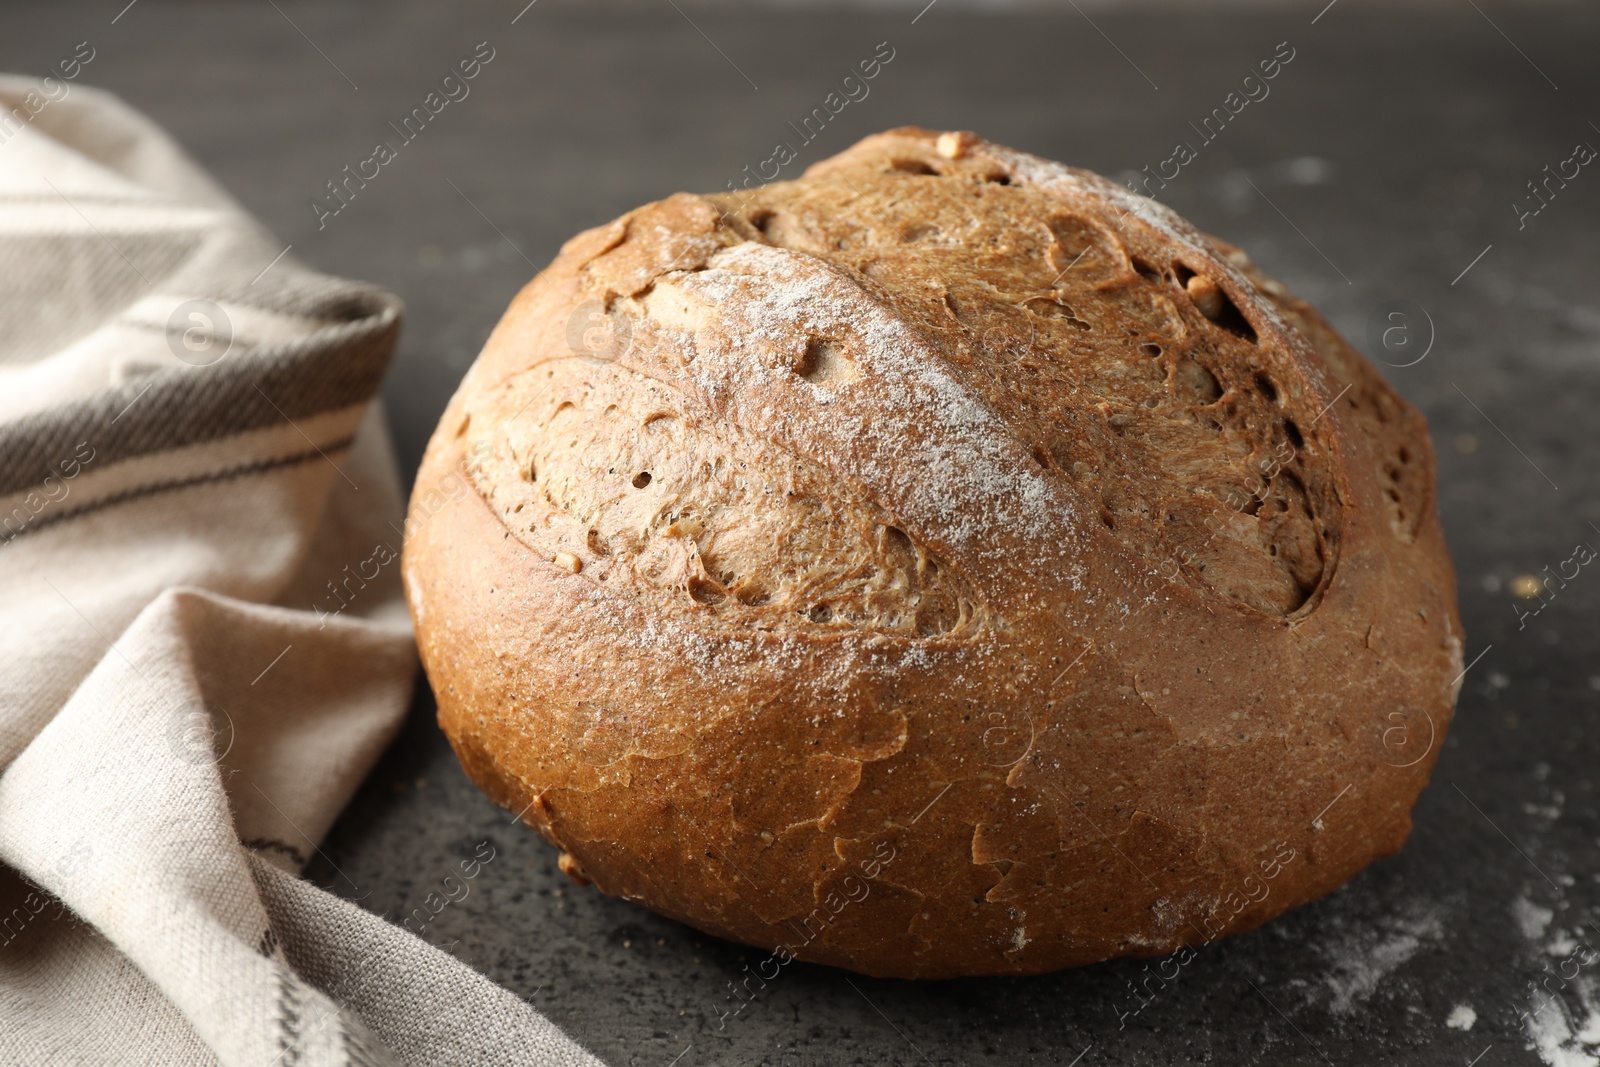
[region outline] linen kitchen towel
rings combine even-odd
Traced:
[[[398,579],[402,499],[375,394],[401,324],[399,301],[376,288],[318,275],[300,265],[149,121],[110,95],[62,82],[0,77],[0,1063],[297,1065],[599,1063],[524,1002],[418,938],[297,877],[338,813],[401,723],[416,672],[415,651]]]

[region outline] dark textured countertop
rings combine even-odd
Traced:
[[[878,129],[907,123],[973,129],[1004,143],[1111,174],[1157,165],[1281,41],[1295,51],[1263,100],[1249,104],[1161,194],[1201,227],[1235,241],[1371,352],[1369,325],[1406,300],[1420,363],[1384,369],[1429,418],[1440,455],[1440,507],[1457,565],[1472,669],[1409,846],[1336,893],[1249,935],[1208,946],[1134,1016],[1130,985],[1145,965],[1127,960],[1035,978],[921,983],[871,980],[797,964],[726,1020],[728,983],[759,956],[567,882],[549,849],[468,784],[438,730],[423,686],[402,735],[340,820],[310,876],[392,918],[406,915],[481,840],[498,850],[467,896],[430,923],[426,935],[538,1006],[612,1064],[1461,1064],[1595,1063],[1600,997],[1579,937],[1600,941],[1596,741],[1600,736],[1600,577],[1585,568],[1519,629],[1513,580],[1559,569],[1581,539],[1600,546],[1600,464],[1594,464],[1600,379],[1600,168],[1586,166],[1521,226],[1512,204],[1583,141],[1600,147],[1600,9],[1441,2],[1384,14],[1351,0],[1210,11],[1090,7],[983,16],[950,3],[871,11],[707,8],[662,2],[624,13],[550,0],[476,5],[183,4],[110,2],[7,5],[0,68],[39,72],[87,39],[97,52],[81,80],[115,89],[170,130],[307,263],[393,288],[410,316],[384,395],[408,478],[439,412],[511,296],[570,234],[679,189],[717,190],[755,164],[882,40],[896,58],[800,155],[790,173]],[[320,231],[308,203],[484,40],[495,50],[465,99],[451,104]],[[1529,992],[1545,976],[1561,1005]]]

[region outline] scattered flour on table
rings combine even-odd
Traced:
[[[1563,816],[1565,796],[1551,780],[1551,766],[1541,761],[1532,768],[1537,797],[1522,806],[1524,814],[1530,817],[1531,833],[1513,845],[1537,867],[1555,893],[1549,907],[1533,902],[1533,894],[1545,895],[1543,884],[1525,888],[1508,909],[1515,927],[1525,939],[1527,951],[1520,964],[1520,988],[1510,1008],[1518,1015],[1528,1050],[1535,1052],[1548,1067],[1600,1067],[1600,953],[1591,947],[1590,932],[1579,914],[1570,912],[1565,890],[1577,884],[1558,851],[1545,852],[1543,838]]]
[[[1454,1007],[1445,1021],[1448,1027],[1465,1031],[1471,1030],[1477,1019],[1476,1011],[1468,1004],[1459,1004]]]
[[[1597,1067],[1600,1063],[1600,1005],[1596,1001],[1596,984],[1588,977],[1580,977],[1574,985],[1582,1008],[1582,1022],[1564,998],[1555,998],[1526,1018],[1526,1033],[1540,1057],[1550,1067]]]
[[[1399,913],[1370,924],[1349,927],[1342,935],[1319,948],[1329,967],[1322,980],[1331,995],[1329,1010],[1336,1015],[1347,1015],[1373,994],[1387,977],[1417,953],[1425,944],[1442,940],[1444,930],[1438,906],[1416,902]]]
[[[1521,896],[1512,904],[1512,914],[1522,935],[1530,941],[1537,941],[1543,937],[1554,916],[1554,910],[1533,903],[1525,896]]]
[[[1558,926],[1551,930],[1555,909],[1534,904],[1525,893],[1514,901],[1510,910],[1517,927],[1530,944],[1535,957],[1561,958],[1559,964],[1543,958],[1529,982],[1525,998],[1518,1006],[1525,1013],[1522,1026],[1530,1047],[1550,1067],[1600,1067],[1600,988],[1593,974],[1581,973],[1584,966],[1594,966],[1580,958],[1589,952],[1587,940],[1579,953],[1580,942],[1571,931]],[[1575,963],[1577,967],[1570,972],[1566,968]]]

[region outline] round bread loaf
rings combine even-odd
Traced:
[[[906,128],[871,137],[791,181],[716,196],[675,195],[575,237],[515,300],[450,404],[422,463],[410,516],[404,577],[441,724],[474,781],[559,848],[566,873],[705,931],[791,957],[901,978],[1038,972],[1125,954],[1154,955],[1247,929],[1331,890],[1402,844],[1447,727],[1463,667],[1453,574],[1435,513],[1433,457],[1424,421],[1316,312],[1257,271],[1243,254],[1114,182],[961,134]]]

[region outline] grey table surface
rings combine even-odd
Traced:
[[[1451,2],[1383,12],[1351,0],[1224,10],[1114,7],[982,14],[950,4],[853,10],[641,4],[627,11],[546,0],[537,4],[165,3],[10,4],[0,16],[0,68],[39,72],[87,39],[97,52],[82,80],[116,90],[168,128],[305,262],[393,288],[410,317],[383,394],[408,479],[439,411],[511,297],[568,235],[675,190],[717,190],[760,159],[882,40],[896,57],[788,168],[789,175],[871,131],[908,123],[975,130],[1004,143],[1114,175],[1155,164],[1283,41],[1295,59],[1160,195],[1185,216],[1240,245],[1388,365],[1388,378],[1429,416],[1440,455],[1439,505],[1457,565],[1472,668],[1409,845],[1335,893],[1249,935],[1208,946],[1136,1015],[1130,985],[1145,964],[1121,960],[1041,977],[920,983],[876,980],[795,964],[734,1016],[726,984],[761,956],[567,882],[552,850],[477,793],[438,732],[423,684],[401,735],[346,811],[308,874],[325,886],[399,922],[482,840],[498,851],[467,897],[428,924],[425,935],[534,1004],[612,1064],[1462,1064],[1593,1064],[1600,1047],[1600,995],[1580,939],[1600,936],[1596,740],[1600,735],[1600,579],[1584,571],[1519,629],[1513,579],[1558,568],[1581,539],[1600,546],[1600,465],[1593,462],[1600,383],[1600,174],[1585,166],[1534,216],[1526,184],[1600,139],[1600,9]],[[496,50],[466,99],[451,105],[322,228],[308,204],[483,40]],[[1372,349],[1368,327],[1408,303],[1411,349]]]

